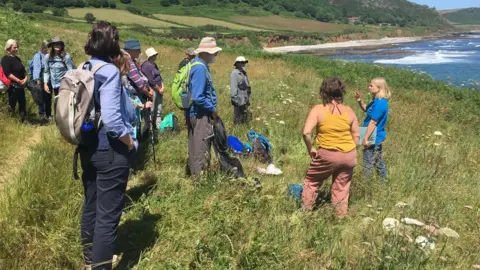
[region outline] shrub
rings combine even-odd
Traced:
[[[59,17],[61,17],[67,14],[67,13],[66,9],[62,8],[52,8],[51,10],[53,15]]]
[[[110,8],[115,9],[116,7],[116,3],[114,1],[110,1],[109,6]]]
[[[160,3],[161,6],[167,7],[171,5],[170,1],[168,0],[161,0]]]
[[[95,20],[96,22],[96,17],[91,13],[87,13],[84,18],[85,19],[87,23],[92,24]]]
[[[169,34],[167,34],[167,37],[172,38],[180,38],[193,40],[194,39],[198,39],[204,37],[206,34],[202,31],[196,28],[173,28]]]
[[[120,0],[121,3],[126,4],[130,4],[131,2],[131,0]]]

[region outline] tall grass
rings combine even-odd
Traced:
[[[456,89],[410,72],[361,64],[347,64],[305,56],[272,56],[250,51],[226,50],[211,68],[219,99],[219,113],[230,133],[244,139],[248,130],[252,128],[266,135],[274,145],[274,161],[286,173],[280,177],[266,177],[257,175],[255,160],[242,159],[247,175],[260,178],[264,186],[260,192],[215,172],[208,173],[195,188],[185,175],[186,143],[186,129],[178,135],[160,137],[156,150],[158,164],[152,164],[149,145],[144,170],[132,176],[128,194],[131,199],[122,218],[117,253],[122,255],[119,269],[432,269],[468,269],[479,262],[480,189],[477,173],[480,156],[478,92]],[[286,197],[287,184],[301,183],[309,161],[302,142],[300,133],[310,107],[318,103],[318,87],[324,77],[340,75],[348,84],[346,101],[362,116],[355,104],[353,92],[358,89],[366,95],[367,82],[373,77],[384,76],[393,88],[387,141],[384,147],[389,173],[389,183],[363,179],[361,166],[357,166],[352,185],[349,217],[338,221],[328,203],[311,213],[298,212],[298,203]],[[20,177],[12,180],[0,197],[0,269],[80,269],[82,264],[79,236],[79,220],[82,192],[81,183],[71,180],[71,147],[64,144],[52,125],[44,132],[41,142],[31,150],[30,156],[21,166]],[[428,253],[419,249],[405,237],[384,232],[381,224],[384,217],[409,217],[456,230],[460,235],[459,239],[436,238],[436,250]],[[228,91],[229,73],[235,58],[240,52],[250,58],[249,73],[253,89],[252,97],[253,121],[247,126],[237,128],[232,125],[233,115]],[[187,45],[164,39],[144,38],[133,32],[125,31],[121,33],[122,38],[140,37],[144,47],[154,46],[159,53],[159,63],[166,85],[170,84]],[[65,29],[60,25],[44,24],[51,35],[58,34],[71,41],[69,49],[80,52],[85,36],[81,28]],[[150,172],[159,179],[153,189],[144,186]],[[175,111],[182,118],[171,102],[168,87],[164,112]],[[429,234],[421,229],[414,228],[408,233],[411,238]],[[394,207],[400,200],[410,205],[405,208]],[[375,220],[370,224],[363,224],[365,216]],[[329,183],[320,190],[328,195]],[[438,129],[444,136],[432,136]],[[327,203],[329,196],[322,196]]]

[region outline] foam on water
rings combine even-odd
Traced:
[[[468,62],[468,60],[463,58],[469,56],[471,52],[464,52],[442,51],[443,50],[435,52],[427,52],[419,54],[398,59],[383,59],[374,61],[374,63],[384,64],[407,65],[428,65],[439,64]]]

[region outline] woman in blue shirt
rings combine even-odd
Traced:
[[[386,132],[385,127],[388,120],[389,106],[388,100],[391,95],[390,89],[385,79],[381,78],[377,78],[372,80],[369,86],[369,90],[373,97],[372,101],[367,105],[362,102],[360,93],[356,91],[356,98],[359,105],[362,110],[367,113],[363,126],[367,128],[365,136],[362,144],[364,147],[364,153],[363,162],[364,172],[367,177],[371,177],[374,167],[376,169],[380,177],[384,180],[386,180],[387,174],[386,166],[383,157],[383,143],[386,138]],[[374,145],[369,145],[368,140],[374,131],[376,127],[376,140]]]
[[[63,41],[58,37],[54,37],[47,46],[51,49],[49,53],[44,59],[44,70],[43,74],[44,90],[47,94],[45,102],[47,108],[44,110],[51,110],[51,105],[52,89],[56,97],[58,93],[60,85],[60,82],[62,78],[68,70],[74,69],[71,55],[65,53],[65,45]]]
[[[81,222],[81,238],[86,268],[99,269],[112,269],[112,264],[117,236],[117,230],[124,205],[125,194],[135,146],[131,122],[132,118],[127,106],[129,99],[122,89],[120,71],[111,61],[121,56],[119,41],[119,35],[116,27],[107,22],[100,21],[94,25],[88,36],[88,40],[85,46],[85,53],[93,57],[81,67],[91,70],[98,64],[106,64],[97,71],[94,76],[94,102],[102,122],[99,130],[93,131],[99,135],[89,145],[79,149],[83,171],[82,180],[84,188],[85,197]]]

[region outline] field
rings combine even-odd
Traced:
[[[159,14],[155,14],[154,16],[160,19],[177,23],[191,26],[195,27],[207,25],[213,25],[230,28],[230,29],[237,30],[262,31],[261,29],[245,26],[224,21],[201,17],[179,16],[175,15]]]
[[[175,27],[181,27],[181,26],[174,24],[141,16],[133,14],[127,11],[123,10],[102,9],[90,8],[75,8],[73,9],[68,9],[68,14],[75,18],[84,18],[86,13],[91,13],[99,20],[107,20],[113,22],[127,24],[136,24],[145,26],[150,27],[158,28]]]
[[[307,20],[291,18],[286,18],[278,16],[235,16],[231,18],[232,21],[267,29],[280,30],[302,31],[307,32],[327,32],[347,29],[349,27],[345,25],[336,24],[332,23],[326,23],[313,20]]]
[[[256,172],[257,163],[251,159],[241,160],[249,177],[258,177],[263,185],[261,192],[252,187],[249,182],[234,181],[218,171],[218,162],[213,159],[213,170],[202,177],[200,186],[194,186],[185,175],[186,147],[186,131],[184,127],[179,135],[162,135],[156,147],[157,164],[153,164],[150,145],[144,145],[127,192],[129,198],[119,229],[117,253],[122,258],[117,269],[393,269],[471,269],[473,265],[480,264],[480,199],[479,170],[480,150],[480,93],[453,88],[424,76],[407,71],[371,65],[339,62],[301,55],[272,56],[251,50],[235,48],[222,51],[211,69],[219,100],[219,112],[229,133],[245,140],[247,130],[253,129],[267,136],[273,144],[275,164],[285,172],[281,177],[264,177]],[[83,196],[80,182],[72,180],[71,172],[73,148],[62,141],[53,123],[43,128],[31,123],[23,125],[7,114],[4,105],[0,109],[0,161],[0,171],[9,176],[0,194],[0,269],[81,269],[83,265],[79,240],[79,223]],[[353,92],[359,89],[367,100],[367,87],[370,79],[379,76],[387,78],[393,90],[387,139],[384,149],[390,177],[387,183],[364,179],[362,175],[360,147],[351,191],[350,212],[346,219],[336,220],[328,203],[328,195],[323,197],[325,203],[312,213],[299,211],[299,204],[286,196],[287,184],[300,183],[310,162],[300,135],[309,108],[319,103],[318,89],[323,78],[340,75],[347,83],[346,104],[351,105],[361,120],[363,115],[356,106]],[[35,42],[57,34],[65,41],[77,64],[87,58],[81,53],[88,28],[87,24],[38,21],[32,21],[20,15],[8,14],[0,23],[0,37],[17,37],[21,42],[21,59],[29,59],[35,50]],[[253,120],[248,126],[235,128],[228,90],[229,74],[234,60],[240,53],[250,58],[249,73],[253,89],[252,98]],[[171,83],[185,48],[195,43],[153,38],[128,30],[122,30],[120,38],[140,38],[143,47],[152,46],[159,52],[158,63],[167,86]],[[450,228],[458,232],[461,238],[437,236],[419,227],[410,226],[399,234],[382,230],[382,222],[386,217],[399,219],[407,217],[419,219],[429,225]],[[419,236],[431,236],[436,246],[434,250],[422,249],[410,240]],[[168,86],[164,107],[165,114],[174,110],[181,119],[181,113],[173,107]],[[322,194],[329,194],[329,183],[322,188]],[[409,205],[401,208],[395,205],[403,201]],[[434,136],[435,131],[440,131],[443,136]],[[151,186],[152,178],[156,178],[156,185]],[[28,140],[39,135],[39,140]]]

